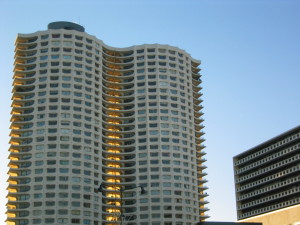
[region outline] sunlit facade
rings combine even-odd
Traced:
[[[56,22],[48,25],[48,30],[29,34],[19,34],[16,41],[12,104],[9,175],[8,183],[7,224],[11,225],[44,224],[77,224],[110,225],[121,224],[121,214],[128,224],[155,225],[164,224],[189,225],[207,218],[206,197],[204,154],[201,96],[200,62],[182,50],[173,46],[155,44],[134,46],[126,48],[116,48],[105,45],[102,41],[86,33],[81,25],[65,22]],[[140,187],[144,187],[147,193],[141,193]]]
[[[292,129],[234,157],[234,164],[237,210],[238,220],[242,222],[261,222],[265,225],[300,224],[300,162],[300,125]]]

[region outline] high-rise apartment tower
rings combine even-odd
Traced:
[[[85,224],[90,225],[137,224],[146,225],[193,224],[206,218],[206,202],[204,162],[201,102],[199,64],[201,63],[179,48],[156,44],[134,46],[126,48],[116,48],[105,45],[102,41],[86,33],[83,27],[77,24],[66,22],[49,23],[47,30],[29,34],[19,34],[16,41],[11,120],[7,214],[7,225],[62,224]]]

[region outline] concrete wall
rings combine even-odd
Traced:
[[[283,209],[268,213],[258,216],[242,220],[238,221],[241,222],[261,222],[265,225],[300,225],[300,205],[296,205],[298,206],[294,206]]]

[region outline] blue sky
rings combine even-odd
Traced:
[[[0,73],[1,93],[0,128],[1,132],[0,143],[1,148],[0,155],[3,159],[0,168],[0,224],[4,224],[7,167],[11,89],[13,65],[14,43],[17,33],[28,33],[47,29],[47,24],[54,21],[67,21],[79,23],[85,27],[86,31],[112,46],[121,47],[147,43],[156,43],[173,45],[185,50],[195,58],[201,60],[205,130],[208,183],[210,221],[236,221],[232,157],[273,137],[300,124],[300,1],[296,0],[153,0],[126,0],[94,1],[64,0],[40,1],[0,0]]]

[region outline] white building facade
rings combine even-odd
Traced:
[[[12,96],[10,155],[7,204],[7,225],[52,224],[131,224],[153,225],[164,224],[193,224],[207,218],[205,203],[206,192],[203,151],[203,134],[200,77],[199,70],[200,61],[194,59],[184,51],[172,46],[155,44],[134,46],[126,48],[116,48],[105,45],[102,41],[86,33],[82,26],[67,22],[55,22],[48,25],[48,30],[29,34],[19,34],[16,41],[14,77]]]

